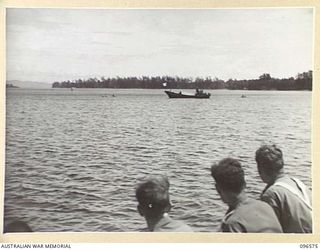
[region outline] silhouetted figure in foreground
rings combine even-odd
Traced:
[[[229,208],[222,222],[220,231],[225,232],[260,233],[281,233],[282,231],[281,226],[274,212],[270,206],[264,202],[252,199],[247,196],[245,190],[246,184],[242,167],[239,161],[231,158],[225,158],[218,163],[213,165],[211,168],[211,174],[216,183],[215,186],[223,202],[228,203]]]
[[[4,233],[17,232],[32,232],[32,230],[27,223],[26,223],[22,221],[15,221],[5,226],[4,231]]]
[[[154,232],[192,232],[191,228],[182,222],[171,219],[168,214],[171,208],[171,205],[169,197],[169,182],[167,178],[163,176],[158,176],[156,177],[151,177],[139,184],[136,190],[136,198],[139,203],[137,207],[140,215],[144,217],[147,223],[148,230]]]
[[[271,205],[275,212],[282,226],[284,233],[312,233],[312,212],[310,191],[299,179],[286,176],[284,170],[284,164],[282,151],[274,145],[262,145],[256,152],[256,160],[259,174],[261,178],[267,185],[261,195],[261,199]]]

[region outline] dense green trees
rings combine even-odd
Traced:
[[[103,77],[99,79],[97,78],[90,78],[86,80],[80,79],[72,81],[54,82],[52,85],[53,88],[125,88],[142,88],[159,89],[163,88],[176,89],[193,89],[197,88],[206,89],[230,89],[267,90],[312,90],[312,71],[300,73],[294,78],[292,77],[282,79],[272,78],[270,74],[266,73],[262,74],[258,79],[246,80],[237,80],[229,79],[228,81],[224,81],[217,78],[205,77],[207,78],[189,78],[165,76],[149,77],[150,76],[134,77],[125,77],[107,78]]]

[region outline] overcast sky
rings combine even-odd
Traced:
[[[294,8],[280,9],[130,9],[7,9],[7,80],[20,80],[49,82],[93,77],[136,76],[160,76],[165,75],[191,77],[217,77],[224,80],[231,78],[242,79],[258,78],[263,72],[279,78],[294,76],[298,73],[313,69],[313,10],[309,8]]]

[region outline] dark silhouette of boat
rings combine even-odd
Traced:
[[[206,99],[210,98],[211,95],[212,94],[203,92],[203,90],[196,89],[196,93],[194,94],[190,94],[182,93],[181,91],[177,93],[178,92],[167,91],[163,91],[167,94],[169,98],[193,98]]]

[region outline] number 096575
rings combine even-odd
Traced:
[[[318,249],[318,244],[312,243],[306,244],[308,243],[303,243],[305,244],[301,244],[299,245],[301,249]]]

